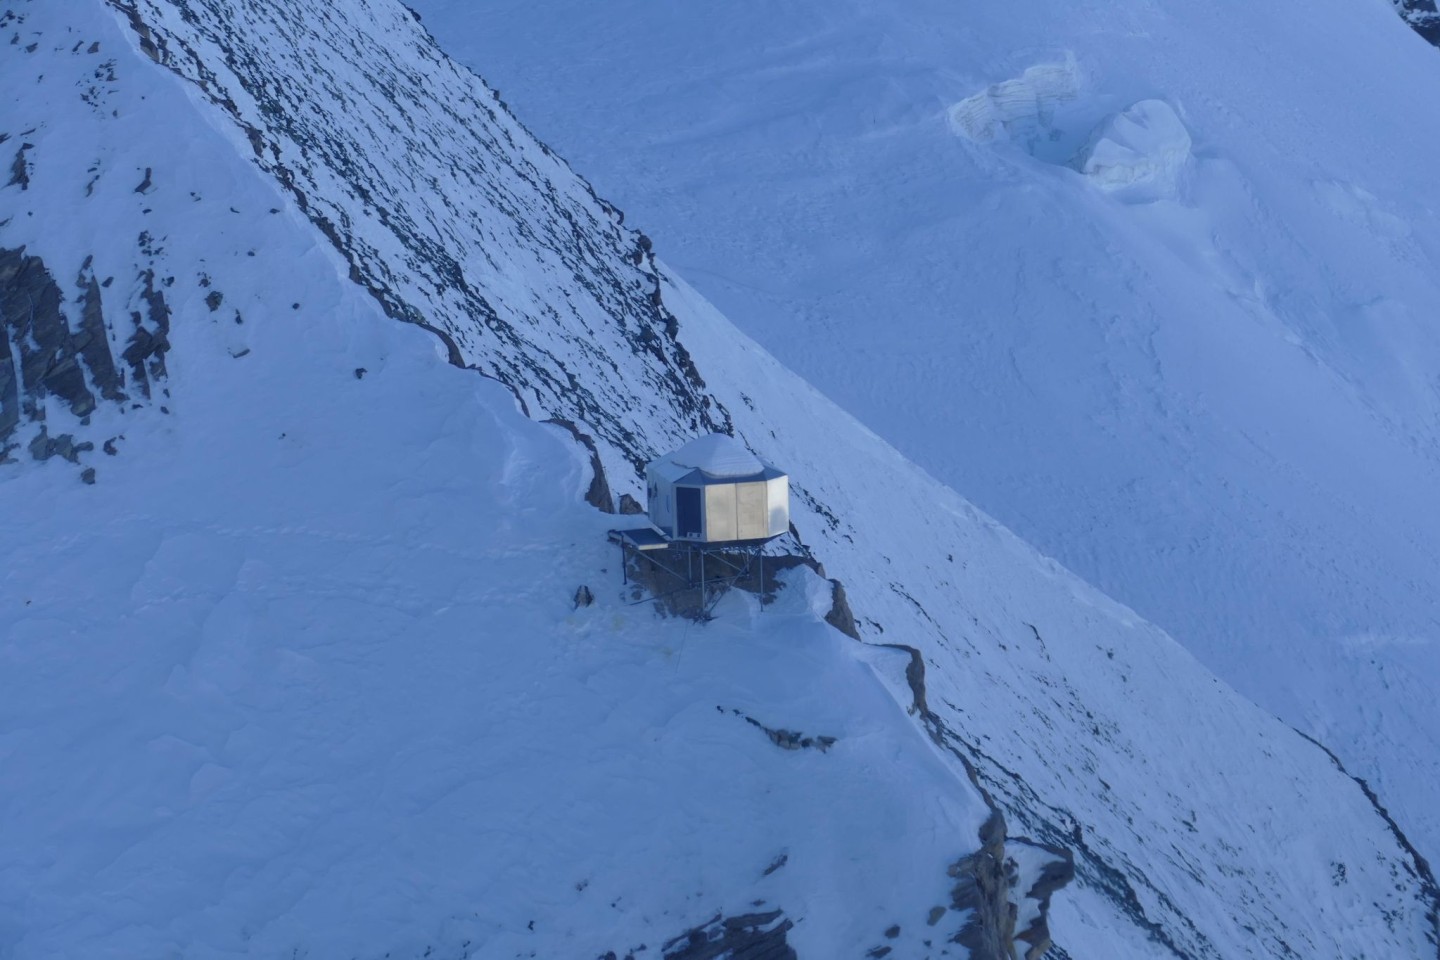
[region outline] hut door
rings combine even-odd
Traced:
[[[699,488],[676,487],[675,491],[676,499],[676,538],[699,538],[702,534],[701,492]]]

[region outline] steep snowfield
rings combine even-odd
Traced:
[[[386,329],[378,311],[307,283],[269,255],[261,260],[284,290],[303,289],[334,317],[305,316],[316,349],[290,350],[280,303],[257,315],[249,363],[229,359],[200,324],[175,339],[184,414],[128,429],[126,450],[81,497],[69,469],[56,464],[7,481],[6,502],[29,505],[6,523],[6,603],[0,616],[6,841],[0,854],[0,955],[17,958],[183,956],[466,956],[593,956],[660,944],[715,916],[787,911],[792,945],[813,957],[888,943],[919,956],[919,936],[950,936],[961,918],[926,928],[928,907],[949,902],[948,866],[970,850],[987,809],[942,761],[851,642],[818,620],[801,581],[761,616],[750,602],[732,602],[706,631],[624,603],[602,515],[580,502],[588,463],[563,433],[525,421],[503,389],[445,367],[420,333]],[[828,752],[779,750],[740,713],[777,727],[838,738]],[[579,583],[596,589],[596,605],[571,610]],[[306,410],[292,409],[293,383],[305,383]],[[360,383],[341,362],[371,367]]]
[[[31,186],[5,192],[6,239],[67,267],[74,239],[41,220],[42,211],[207,226],[234,208],[234,227],[172,243],[154,262],[172,277],[171,414],[101,408],[89,427],[124,438],[87,487],[64,462],[5,467],[0,634],[0,957],[593,956],[661,945],[712,918],[786,910],[790,943],[808,956],[840,956],[858,943],[922,954],[920,939],[953,935],[962,917],[926,927],[929,907],[950,902],[948,866],[973,849],[988,808],[905,713],[888,680],[908,658],[859,646],[822,623],[829,585],[803,570],[762,615],[751,598],[732,597],[705,630],[628,604],[602,514],[582,502],[590,458],[563,430],[524,419],[503,387],[446,364],[430,334],[389,321],[304,220],[294,215],[278,190],[201,124],[178,81],[132,54],[118,25],[93,4],[83,11],[30,10],[47,76],[35,100]],[[82,126],[105,162],[93,201],[67,189],[93,159],[59,118],[73,108],[71,82],[107,57],[117,78],[106,101],[123,117]],[[100,276],[129,270],[132,236],[83,230]],[[830,750],[780,750],[746,716],[769,726],[837,738]],[[243,325],[206,307],[199,271],[239,302]],[[132,162],[164,186],[149,197],[133,193]],[[164,149],[150,134],[182,126],[186,150]],[[573,608],[579,584],[595,590],[594,606]],[[71,58],[76,40],[101,52]]]
[[[819,397],[676,279],[669,295],[685,319],[682,335],[703,368],[748,371],[733,403],[737,429],[789,468],[820,513],[804,525],[829,572],[846,582],[866,639],[911,643],[925,652],[929,706],[939,714],[945,738],[973,760],[1017,832],[1074,849],[1079,882],[1058,896],[1051,923],[1058,943],[1074,955],[1211,957],[1352,956],[1380,949],[1383,956],[1435,955],[1434,881],[1406,854],[1383,865],[1371,858],[1394,843],[1331,760],[1288,728],[1223,685],[1168,636],[1040,556]],[[1373,913],[1365,881],[1353,887],[1357,862],[1377,880],[1408,886],[1424,875],[1426,893],[1413,901],[1418,928],[1407,938],[1396,917]]]
[[[1227,688],[1164,634],[1041,557],[780,366],[658,262],[610,209],[501,110],[486,111],[487,88],[443,60],[398,6],[382,0],[244,8],[215,0],[140,4],[133,18],[95,0],[75,7],[21,3],[15,51],[0,61],[25,180],[0,189],[4,245],[43,260],[73,314],[98,290],[115,355],[167,310],[169,347],[148,404],[101,402],[84,422],[54,396],[36,393],[48,433],[96,443],[79,461],[0,465],[6,538],[0,699],[6,842],[0,849],[0,946],[19,958],[184,951],[190,955],[571,955],[649,949],[717,915],[773,910],[801,957],[962,955],[948,939],[967,918],[950,910],[948,865],[976,848],[985,806],[965,781],[968,760],[1017,833],[1075,850],[1077,878],[1053,904],[1057,942],[1075,957],[1433,956],[1434,884],[1362,792],[1324,753]],[[865,640],[916,646],[927,668],[924,710],[907,719],[913,692],[901,653],[844,640],[819,622],[828,591],[803,573],[764,614],[737,596],[704,628],[622,605],[604,517],[581,504],[589,457],[560,430],[525,420],[467,363],[509,380],[535,417],[566,416],[594,434],[616,492],[639,492],[633,464],[686,438],[706,418],[733,423],[758,454],[790,470],[799,531],[848,589]],[[359,166],[436,100],[475,108],[435,123],[392,168]],[[828,752],[782,751],[745,719],[839,739]],[[497,237],[457,258],[447,239],[469,232],[480,183]],[[429,94],[419,106],[395,95],[397,76]],[[596,590],[595,607],[571,609],[579,584]],[[1009,844],[1008,855],[1032,870],[1031,848]]]
[[[650,231],[675,267],[766,348],[924,467],[1048,553],[1169,631],[1246,695],[1328,743],[1371,782],[1434,857],[1440,855],[1440,710],[1427,688],[1440,672],[1440,447],[1440,203],[1433,159],[1440,150],[1440,57],[1382,3],[1251,4],[838,2],[669,4],[644,0],[598,5],[562,0],[474,5],[454,0],[414,0],[442,45],[495,83],[535,128]]]

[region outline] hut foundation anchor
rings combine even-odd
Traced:
[[[660,581],[674,584],[671,589],[657,591],[651,596],[631,601],[632,606],[670,598],[687,591],[697,591],[700,619],[708,619],[727,589],[754,578],[763,611],[765,590],[763,552],[760,545],[737,546],[733,544],[708,546],[695,543],[668,541],[651,542],[645,531],[611,530],[609,538],[621,548],[622,584],[629,585],[631,564],[660,574]],[[679,569],[679,551],[685,554],[684,570]]]

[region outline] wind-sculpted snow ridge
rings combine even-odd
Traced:
[[[90,431],[124,425],[129,439],[88,488],[47,466],[5,466],[3,504],[38,504],[6,541],[7,593],[32,602],[0,608],[7,762],[23,765],[25,791],[0,795],[16,846],[0,868],[0,944],[22,960],[66,953],[268,955],[331,949],[391,956],[641,955],[783,939],[801,958],[960,956],[982,889],[1014,874],[1017,936],[1049,897],[1047,847],[1073,850],[1076,880],[1050,902],[1057,957],[1433,956],[1435,907],[1413,857],[1359,787],[1320,750],[1228,690],[1164,635],[1019,542],[789,373],[631,242],[608,209],[501,110],[447,113],[428,99],[459,94],[460,77],[396,3],[141,3],[112,19],[95,0],[80,5],[22,4],[15,55],[0,63],[28,149],[28,189],[0,189],[6,245],[42,259],[55,276],[137,277],[152,269],[171,309],[167,370],[173,415],[95,407]],[[831,591],[802,572],[763,615],[738,595],[703,629],[621,606],[603,518],[582,507],[589,455],[557,429],[523,421],[480,379],[453,369],[381,310],[449,336],[447,358],[506,379],[536,416],[563,416],[594,436],[615,494],[640,492],[633,465],[715,418],[793,476],[796,525],[830,573],[844,580],[865,646],[819,625]],[[112,353],[126,327],[129,290],[101,284]],[[368,128],[408,132],[413,110],[428,139],[411,147],[359,139]],[[1028,843],[1003,843],[970,771]],[[827,750],[787,750],[771,730],[836,738]],[[596,605],[573,610],[578,584],[592,586]]]
[[[259,166],[275,177],[348,261],[352,278],[371,291],[389,315],[427,327],[443,338],[453,364],[474,366],[512,387],[534,413],[575,418],[610,441],[610,452],[640,445],[623,423],[636,396],[649,398],[634,414],[651,422],[670,421],[674,437],[726,428],[725,412],[714,407],[694,366],[675,338],[675,323],[658,298],[658,279],[648,238],[622,226],[622,216],[516,121],[494,90],[441,54],[404,6],[388,0],[237,5],[226,0],[108,0],[128,16],[146,53],[190,81],[240,128]],[[626,375],[641,375],[637,390],[619,389]],[[623,359],[639,355],[653,362],[623,366]]]

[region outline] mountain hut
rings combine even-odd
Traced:
[[[706,544],[729,543],[760,543],[785,533],[789,530],[789,495],[787,474],[761,462],[741,442],[723,434],[713,434],[696,439],[646,465],[647,511],[652,523],[671,540]]]

